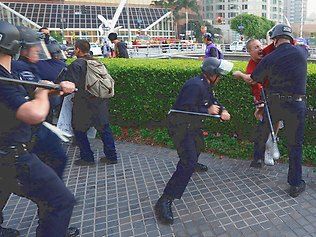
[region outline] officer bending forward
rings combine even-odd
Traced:
[[[28,152],[28,145],[31,140],[31,125],[39,124],[44,121],[49,111],[49,99],[48,101],[49,90],[45,89],[37,88],[33,100],[29,100],[26,92],[23,86],[0,82],[0,111],[1,115],[0,132],[0,198],[5,197],[7,193],[12,193],[29,199],[36,203],[38,207],[39,224],[36,231],[36,237],[65,237],[75,201],[73,194],[67,189],[65,185],[52,169],[45,165],[35,154]],[[17,28],[5,21],[0,21],[0,76],[10,78],[12,78],[11,71],[11,60],[13,56],[19,52],[21,45],[19,32]],[[63,92],[68,93],[72,93],[75,88],[73,83],[68,82],[62,86]],[[5,237],[6,230],[13,230],[1,228],[2,233]],[[0,221],[3,219],[0,215]]]
[[[171,206],[174,199],[180,199],[194,171],[195,172],[207,171],[208,167],[202,164],[198,163],[198,158],[204,145],[204,140],[201,128],[203,116],[191,115],[183,113],[175,113],[173,112],[168,115],[168,131],[175,145],[180,159],[176,169],[164,190],[163,195],[160,197],[155,206],[156,215],[160,221],[169,224],[173,224],[173,216]],[[212,88],[219,80],[220,76],[228,73],[232,68],[233,64],[225,60],[221,60],[211,57],[204,59],[202,66],[202,76],[198,76],[187,81],[182,88],[173,107],[174,110],[194,112],[209,114],[220,114],[220,119],[226,121],[230,119],[230,115],[224,107],[220,105],[213,95]]]

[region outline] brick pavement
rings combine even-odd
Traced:
[[[122,142],[118,142],[119,163],[115,165],[104,165],[97,162],[95,166],[89,167],[78,167],[72,163],[80,155],[77,147],[66,145],[69,158],[67,169],[65,173],[65,181],[78,200],[70,224],[81,228],[81,237],[104,237],[144,236],[153,237],[157,236],[196,237],[237,237],[241,236],[250,237],[254,236],[265,237],[295,237],[316,237],[316,175],[311,168],[304,167],[304,178],[307,182],[307,188],[305,193],[295,199],[291,198],[286,192],[287,165],[278,164],[273,167],[266,167],[261,170],[249,168],[249,161],[213,158],[208,154],[202,154],[200,158],[201,162],[208,165],[209,169],[207,173],[194,174],[182,199],[174,202],[173,208],[175,219],[174,225],[168,226],[158,223],[153,212],[153,206],[159,197],[172,173],[178,160],[176,151],[169,149]],[[35,237],[35,229],[37,225],[36,206],[26,199],[12,195],[5,209],[5,225],[19,229],[23,236]],[[97,161],[102,152],[102,145],[100,141],[94,139],[93,146]]]

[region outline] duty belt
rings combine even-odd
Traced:
[[[23,143],[19,143],[19,144],[8,146],[0,146],[0,155],[4,156],[5,155],[12,153],[15,155],[19,155],[24,154],[28,152],[28,145]]]
[[[278,93],[272,93],[267,96],[269,98],[277,98],[281,100],[288,101],[297,101],[295,102],[305,101],[306,99],[306,95],[297,95],[299,94],[286,95]]]

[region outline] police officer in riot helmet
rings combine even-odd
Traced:
[[[263,58],[252,73],[250,83],[255,84],[256,82],[263,83],[264,80],[269,80],[269,84],[265,90],[272,120],[273,123],[280,120],[284,120],[284,132],[286,139],[289,152],[289,168],[287,180],[290,186],[289,196],[296,197],[305,190],[306,185],[302,177],[302,148],[304,137],[304,128],[306,109],[306,93],[307,63],[308,51],[306,47],[293,45],[293,36],[291,27],[283,24],[277,24],[273,29],[270,35],[276,49],[271,53]],[[255,139],[254,146],[254,159],[251,165],[252,167],[261,168],[264,155],[265,145],[269,132],[266,113],[264,116],[264,122],[259,124],[257,130],[260,135]]]
[[[222,121],[226,121],[230,119],[230,115],[226,109],[216,99],[213,94],[212,88],[219,80],[220,76],[229,72],[232,68],[232,63],[212,57],[204,59],[202,66],[202,75],[192,78],[185,83],[180,92],[173,107],[177,112],[171,112],[168,116],[168,130],[177,150],[180,159],[177,166],[176,170],[167,184],[162,195],[157,202],[155,206],[155,211],[158,218],[162,223],[173,224],[173,215],[171,206],[174,199],[180,199],[191,177],[194,172],[206,172],[208,167],[198,162],[198,158],[204,146],[204,137],[201,129],[203,125],[203,116],[190,115],[186,112],[192,112],[206,114],[219,114]]]
[[[31,126],[40,123],[45,120],[49,110],[49,102],[48,98],[50,91],[42,88],[36,88],[34,92],[34,99],[30,99],[29,95],[23,86],[4,82],[0,82],[0,110],[1,114],[0,133],[0,205],[6,202],[11,193],[28,198],[36,203],[38,207],[39,217],[39,224],[36,231],[36,236],[41,237],[72,236],[67,233],[67,229],[75,202],[74,197],[54,171],[37,158],[38,157],[30,151],[32,131],[31,133]],[[24,42],[20,42],[20,34],[17,28],[5,21],[0,21],[0,76],[9,78],[13,78],[11,71],[11,61],[14,56],[19,53],[20,47]],[[17,230],[7,229],[0,227],[0,236],[20,236]],[[75,89],[74,84],[67,82],[62,87],[62,93],[72,93]]]

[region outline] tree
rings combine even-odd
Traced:
[[[271,29],[275,24],[274,22],[263,17],[259,17],[252,14],[240,14],[231,20],[230,28],[242,34],[248,38],[254,38],[261,39],[266,38],[266,35],[267,31]]]
[[[186,12],[191,11],[197,15],[199,23],[200,21],[201,23],[202,19],[199,13],[199,8],[197,4],[196,0],[157,0],[152,2],[157,6],[158,6],[170,9],[173,13],[174,18],[178,29],[179,21],[184,18],[185,18],[185,13],[181,10],[185,10]]]
[[[209,32],[215,34],[221,35],[222,33],[220,28],[216,28],[208,22],[204,22],[196,20],[192,20],[190,21],[189,22],[189,27],[188,25],[189,30],[193,31],[196,39],[199,42],[203,42],[203,36],[200,29],[202,25],[207,27],[207,32]]]

